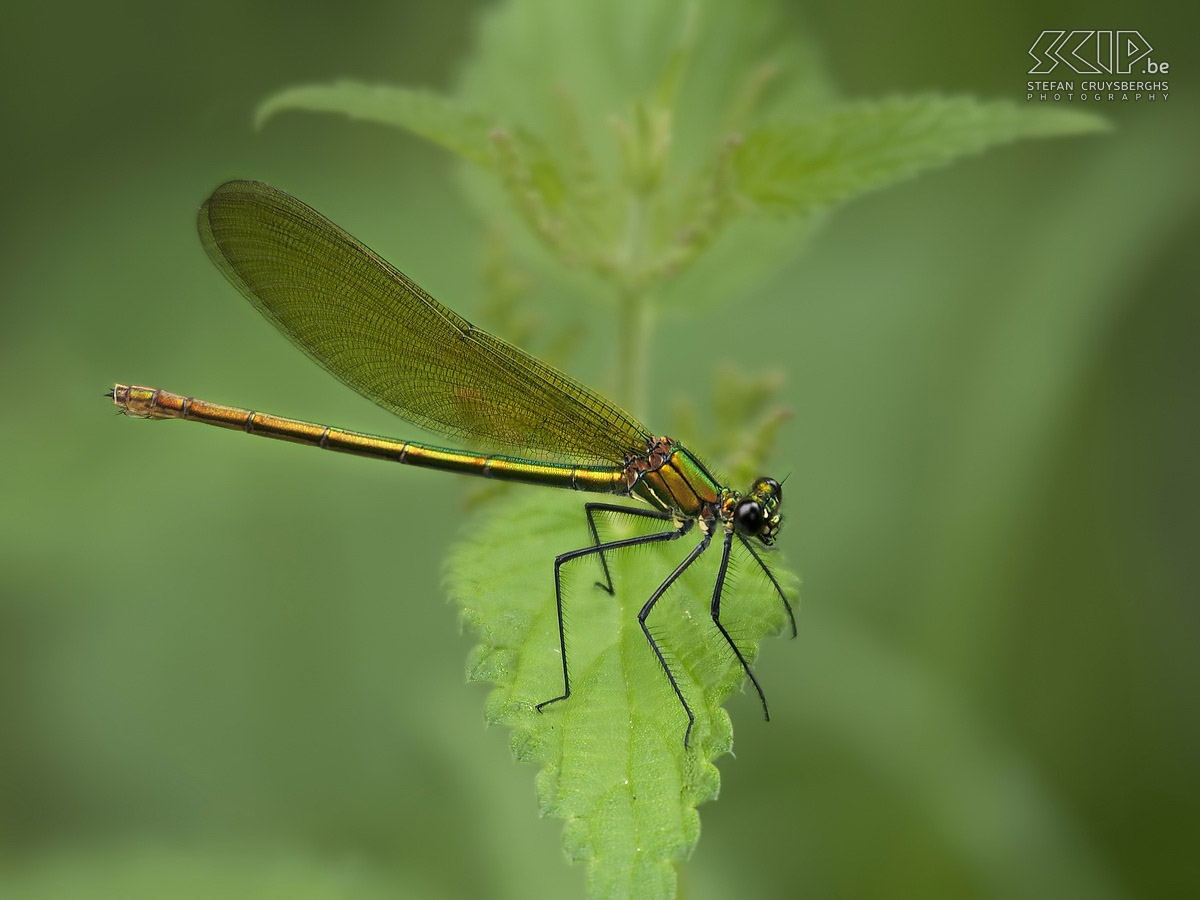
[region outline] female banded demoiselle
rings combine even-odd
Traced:
[[[733,541],[738,540],[766,575],[785,608],[795,637],[797,624],[785,593],[750,541],[770,547],[780,529],[781,486],[774,478],[758,478],[744,495],[721,484],[690,451],[669,437],[655,435],[629,414],[573,378],[464,320],[339,227],[286,193],[255,181],[231,181],[219,187],[201,207],[198,225],[209,258],[260,313],[310,357],[350,387],[409,422],[468,445],[501,454],[478,453],[374,436],[223,405],[145,387],[117,384],[108,394],[127,416],[156,419],[185,419],[336,451],[496,479],[616,495],[648,504],[648,508],[597,502],[584,504],[591,544],[556,556],[553,569],[563,680],[562,694],[535,704],[538,711],[572,694],[563,617],[562,565],[595,554],[601,563],[604,591],[615,591],[605,553],[657,542],[674,541],[698,528],[700,541],[650,595],[638,614],[639,623],[688,719],[683,741],[687,747],[695,716],[646,621],[662,596],[719,536],[723,549],[711,599],[711,618],[758,693],[766,717],[770,719],[763,690],[721,619],[721,602]],[[602,543],[596,524],[596,514],[623,514],[663,522],[662,531]]]

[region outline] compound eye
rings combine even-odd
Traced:
[[[761,528],[764,522],[762,507],[758,501],[751,499],[742,499],[735,507],[733,516],[735,528],[744,534],[755,535]]]
[[[760,493],[764,492],[768,493],[776,499],[781,501],[781,486],[779,482],[772,478],[768,477],[762,477],[755,482],[752,489],[756,493]]]

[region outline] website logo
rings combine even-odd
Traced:
[[[1153,47],[1138,30],[1044,30],[1027,50],[1034,63],[1027,74],[1043,77],[1026,83],[1026,102],[1167,101],[1170,85],[1166,77],[1170,69],[1170,62],[1152,59]]]
[[[1145,60],[1139,74],[1167,74],[1169,64],[1156,62],[1148,57],[1153,48],[1137,30],[1082,30],[1064,31],[1046,30],[1036,39],[1027,53],[1036,61],[1027,74],[1050,74],[1062,64],[1078,75],[1118,74],[1123,75],[1131,74],[1134,65]]]

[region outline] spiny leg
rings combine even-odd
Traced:
[[[766,721],[770,720],[765,694],[743,655],[720,620],[720,604],[732,545],[733,531],[726,531],[723,544],[722,556],[718,573],[713,592],[711,604],[711,618],[729,646],[733,651],[760,698]]]
[[[570,697],[570,687],[564,628],[560,569],[563,564],[577,558],[587,555],[657,542],[676,540],[691,530],[693,520],[685,520],[680,526],[671,530],[637,537],[618,540],[563,553],[556,557],[554,568],[557,619],[563,670],[564,690],[562,695],[540,703],[535,706],[539,712],[547,705]]]
[[[675,677],[665,659],[658,644],[651,634],[646,624],[646,619],[659,599],[674,582],[707,548],[711,539],[711,534],[706,532],[700,542],[653,593],[639,613],[638,619],[643,631],[688,717],[688,724],[684,738],[684,748],[688,748],[690,735],[695,717],[684,697]]]
[[[600,547],[601,543],[595,521],[595,512],[626,514],[633,517],[640,517],[663,521],[671,520],[672,516],[668,513],[656,510],[648,510],[616,504],[590,502],[585,504],[585,509],[593,546]],[[602,551],[598,553],[604,575],[604,582],[596,582],[596,585],[611,595],[615,592],[605,553]]]
[[[759,555],[743,535],[738,534],[738,538],[771,582],[783,603],[791,624],[792,639],[797,636],[797,626],[792,607],[778,581]]]

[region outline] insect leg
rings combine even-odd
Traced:
[[[658,644],[651,634],[646,624],[646,619],[659,599],[674,582],[707,548],[711,539],[711,534],[705,533],[701,541],[652,594],[638,615],[638,620],[647,639],[651,646],[688,718],[688,724],[684,738],[685,750],[689,745],[689,740],[695,717],[684,697],[675,677],[665,659]]]
[[[643,509],[616,504],[590,502],[585,504],[585,509],[592,541],[594,547],[600,547],[601,543],[595,520],[595,513],[600,512],[604,513],[625,514],[630,516],[665,521],[672,519],[671,514],[661,511]],[[615,592],[605,553],[602,551],[598,553],[604,575],[604,582],[596,582],[596,585],[611,595]]]
[[[557,620],[563,671],[564,689],[563,694],[535,705],[538,712],[549,704],[566,699],[570,696],[569,670],[566,651],[561,584],[561,565],[583,556],[657,542],[676,540],[688,532],[693,524],[691,520],[685,520],[680,526],[667,531],[595,545],[563,553],[556,557],[554,569]]]
[[[797,636],[797,627],[792,607],[778,581],[759,555],[744,536],[739,533],[738,538],[771,582],[783,603],[790,621],[791,626],[792,638]]]
[[[760,699],[766,721],[770,720],[765,694],[743,655],[720,620],[720,605],[729,559],[733,535],[733,531],[726,531],[724,539],[720,565],[713,592],[711,606],[711,616],[714,623],[737,658],[747,676],[753,685]]]

